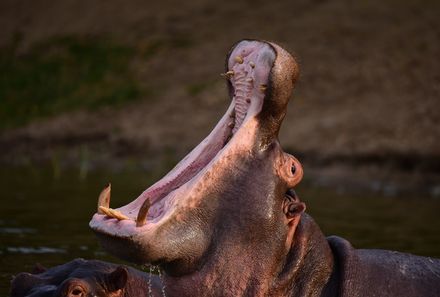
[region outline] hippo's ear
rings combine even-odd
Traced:
[[[39,277],[33,274],[25,272],[19,274],[12,279],[10,291],[10,295],[11,297],[26,296],[31,289],[43,283],[43,280]]]
[[[286,248],[289,250],[292,244],[297,226],[300,220],[301,214],[305,211],[306,207],[304,203],[300,201],[293,189],[289,189],[285,194],[285,198],[283,202],[283,211],[285,215],[286,220],[285,220],[288,231],[287,230],[286,244]]]
[[[41,263],[36,263],[32,271],[30,272],[33,274],[38,274],[43,273],[47,271],[47,268],[40,264]]]
[[[283,208],[284,214],[285,214],[288,221],[290,221],[305,211],[306,207],[304,203],[300,201],[298,197],[293,189],[289,189],[286,193],[286,196],[283,203]]]
[[[106,286],[110,292],[115,292],[115,291],[123,289],[126,285],[128,277],[128,272],[126,268],[122,266],[118,266],[115,270],[107,275],[106,280]]]

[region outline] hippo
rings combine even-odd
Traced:
[[[242,40],[234,45],[227,56],[225,76],[231,103],[225,114],[207,137],[184,158],[167,174],[127,205],[114,209],[110,207],[111,187],[106,187],[99,196],[97,210],[90,222],[90,226],[105,249],[120,258],[134,263],[158,265],[163,273],[162,281],[153,284],[155,290],[167,296],[440,296],[440,260],[391,251],[354,249],[347,240],[334,236],[326,237],[311,217],[305,212],[306,206],[294,190],[303,177],[303,167],[295,157],[283,151],[278,139],[279,130],[286,113],[286,108],[299,74],[298,64],[288,52],[275,43],[257,40]]]
[[[21,273],[14,277],[11,287],[11,297],[29,296],[50,297],[48,296],[71,297],[86,297],[91,296],[102,297],[106,296],[117,297],[140,296],[146,296],[151,293],[157,295],[160,291],[154,288],[159,287],[157,276],[147,274],[127,266],[108,263],[102,261],[94,260],[76,259],[68,263],[49,269],[47,269],[39,265],[35,267],[32,273]]]

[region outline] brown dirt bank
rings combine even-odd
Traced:
[[[40,1],[3,1],[0,5],[0,46],[6,46],[19,34],[21,39],[19,52],[25,53],[32,44],[56,36],[105,36],[135,48],[130,67],[138,82],[154,91],[149,96],[125,106],[103,108],[98,111],[79,110],[35,121],[25,126],[2,132],[0,138],[1,162],[15,163],[62,158],[64,163],[75,164],[86,154],[92,163],[110,165],[119,160],[135,158],[166,160],[171,163],[179,158],[205,136],[228,105],[224,84],[218,74],[223,70],[224,56],[231,44],[244,37],[274,40],[295,52],[301,66],[301,77],[280,136],[283,146],[303,159],[311,175],[320,183],[343,184],[352,179],[351,184],[361,189],[364,185],[393,193],[400,189],[423,189],[434,195],[440,195],[440,60],[438,56],[440,49],[439,1],[341,1],[237,1],[230,5],[207,1],[188,1],[183,5],[168,1],[146,3],[142,1]],[[149,52],[154,44],[158,46],[154,53]]]

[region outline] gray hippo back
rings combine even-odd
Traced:
[[[367,297],[380,296],[402,296],[413,297],[420,296],[429,297],[440,296],[440,260],[438,259],[417,256],[410,254],[393,251],[372,249],[354,249],[348,241],[336,236],[330,236],[328,241],[336,259],[339,278],[339,285],[338,296],[363,296]]]

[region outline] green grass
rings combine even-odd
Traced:
[[[113,43],[107,40],[98,38],[85,38],[63,37],[49,40],[35,45],[23,54],[18,54],[15,45],[0,50],[0,130],[25,124],[32,120],[82,108],[94,110],[104,106],[123,104],[139,97],[140,91],[129,69],[130,60],[133,55],[133,50],[128,47]]]

